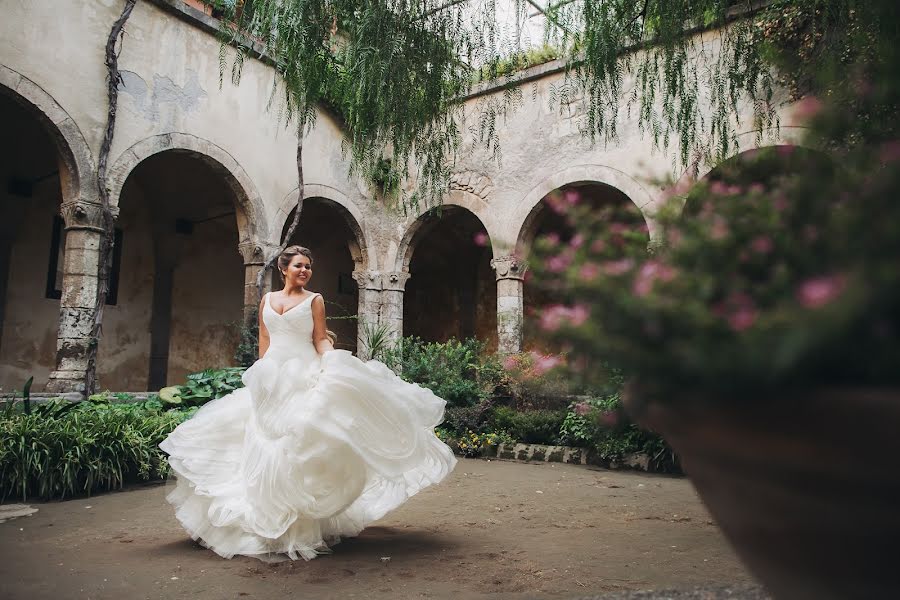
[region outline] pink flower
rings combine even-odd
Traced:
[[[741,332],[749,328],[755,323],[757,316],[757,311],[752,305],[744,305],[736,308],[728,317],[728,322],[733,331]]]
[[[549,307],[542,311],[540,319],[540,327],[546,331],[555,331],[564,325],[576,327],[583,325],[588,319],[590,315],[590,310],[586,305],[578,304],[571,307],[557,304]]]
[[[597,239],[592,242],[591,247],[591,251],[595,253],[600,253],[604,251],[606,247],[606,242],[602,239]]]
[[[797,294],[798,299],[803,306],[807,308],[814,309],[819,308],[829,303],[839,296],[844,290],[846,282],[846,278],[841,275],[831,275],[813,278],[806,280],[799,286]]]
[[[589,281],[593,281],[599,274],[600,269],[598,265],[594,263],[589,262],[582,265],[579,270],[579,277],[584,280]]]
[[[714,181],[710,187],[710,190],[713,194],[727,196],[732,196],[741,194],[742,188],[736,185],[727,185],[721,181]]]
[[[477,232],[474,236],[474,243],[477,245],[483,247],[488,245],[489,239],[488,235],[484,232]]]
[[[723,239],[729,235],[730,231],[727,225],[724,220],[720,219],[716,219],[711,229],[710,235],[713,240],[719,240]]]
[[[771,238],[767,236],[757,236],[751,243],[751,248],[756,252],[760,254],[768,254],[773,250],[774,244]]]
[[[504,369],[509,370],[515,370],[519,368],[519,363],[517,357],[510,355],[505,358],[503,363]]]
[[[607,261],[602,264],[602,269],[605,274],[615,276],[625,274],[634,268],[634,260],[630,258],[625,258],[619,260],[611,261]]]
[[[748,189],[751,193],[756,194],[762,194],[765,190],[765,186],[762,184],[757,182],[750,185]]]
[[[591,406],[586,402],[580,402],[575,404],[573,408],[574,413],[580,416],[585,416],[591,412]]]
[[[542,375],[547,372],[558,366],[562,363],[560,357],[553,355],[541,355],[533,351],[532,350],[531,355],[534,361],[534,372],[538,375]]]
[[[558,304],[546,308],[541,312],[540,319],[540,326],[542,330],[552,332],[558,330],[562,325],[567,313],[567,308]]]
[[[543,236],[542,238],[547,245],[554,247],[558,245],[560,241],[560,237],[558,233],[552,232]]]
[[[570,265],[573,259],[567,255],[561,254],[550,257],[547,261],[546,265],[549,271],[556,273],[564,272]]]
[[[806,96],[797,103],[795,107],[795,115],[802,120],[808,120],[813,118],[821,112],[823,108],[823,104],[819,99],[814,96]]]
[[[547,195],[544,199],[549,207],[558,214],[563,214],[567,211],[568,207],[563,197],[563,194],[557,190]]]
[[[575,234],[571,239],[569,243],[570,247],[575,248],[575,249],[579,248],[583,245],[584,241],[584,237],[580,234]]]
[[[670,281],[675,275],[674,269],[657,261],[648,261],[641,266],[636,277],[633,284],[632,291],[636,296],[643,297],[650,293],[656,280]]]
[[[575,190],[570,189],[565,191],[563,196],[565,201],[569,206],[573,206],[577,205],[580,201],[580,196],[579,192]]]
[[[590,309],[585,304],[576,304],[569,310],[569,318],[571,325],[577,327],[583,325],[588,319],[590,315]]]

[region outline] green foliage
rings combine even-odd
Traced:
[[[199,406],[211,400],[219,398],[235,390],[243,387],[242,376],[245,370],[243,367],[228,367],[219,369],[209,369],[188,375],[186,383],[178,386],[171,386],[160,391],[160,397],[166,404],[182,404],[186,406]]]
[[[417,191],[403,201],[403,206],[440,199],[448,187],[451,161],[459,146],[463,114],[461,101],[472,84],[473,63],[491,62],[508,48],[500,43],[493,0],[474,6],[429,0],[420,3],[401,0],[255,0],[251,3],[217,0],[216,4],[224,13],[220,67],[223,74],[228,70],[227,45],[237,45],[238,52],[231,66],[232,81],[238,82],[251,39],[272,60],[281,77],[285,117],[297,119],[301,131],[314,122],[317,106],[325,105],[338,115],[346,132],[352,172],[359,173],[373,183],[381,180],[387,191],[406,193],[396,182],[415,176]],[[384,160],[389,156],[393,166],[385,179]]]
[[[658,472],[675,472],[680,471],[678,460],[674,453],[659,435],[642,429],[628,419],[622,407],[619,392],[602,397],[585,399],[571,404],[560,429],[560,439],[563,444],[591,448],[604,462],[619,462],[628,454],[643,453],[649,457],[651,469]]]
[[[259,357],[258,339],[259,335],[258,312],[258,308],[254,307],[248,314],[246,318],[241,325],[239,333],[239,342],[235,352],[234,359],[239,366],[246,368],[250,367]]]
[[[388,325],[364,321],[360,332],[359,341],[362,347],[366,349],[369,359],[379,360],[384,362],[386,355],[393,345],[393,331]]]
[[[489,431],[504,432],[517,441],[524,443],[555,445],[560,445],[560,431],[566,415],[565,410],[538,410],[518,411],[510,407],[500,406],[494,408],[488,423]]]
[[[496,356],[485,352],[483,343],[473,338],[462,341],[452,339],[443,343],[429,342],[413,337],[407,337],[383,353],[383,361],[400,374],[403,379],[427,387],[453,407],[471,407],[491,398],[500,382],[502,368]]]
[[[56,499],[122,488],[125,483],[164,477],[168,469],[165,456],[157,446],[173,428],[193,413],[182,411],[163,412],[158,401],[152,400],[142,404],[112,404],[104,402],[71,403],[55,401],[39,405],[28,414],[9,403],[0,416],[0,499],[18,498],[26,502],[29,498]]]
[[[524,51],[517,52],[508,57],[494,61],[482,67],[478,73],[478,81],[488,81],[503,77],[531,67],[543,64],[560,58],[560,54],[557,48],[549,45],[545,45],[537,48],[530,48]]]

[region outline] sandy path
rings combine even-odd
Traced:
[[[225,561],[187,539],[164,500],[165,488],[154,486],[90,498],[36,505],[40,510],[35,515],[0,524],[0,598],[42,600],[65,598],[117,599],[258,598],[363,598],[370,600],[417,598],[564,598],[627,589],[656,589],[720,583],[741,584],[752,581],[726,544],[686,479],[599,470],[556,464],[527,464],[499,461],[462,460],[450,478],[440,486],[425,491],[355,539],[337,545],[334,554],[311,561],[267,564],[246,557]]]

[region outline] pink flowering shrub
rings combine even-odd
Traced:
[[[579,243],[563,245],[554,239],[536,241],[532,284],[550,288],[563,300],[540,311],[539,328],[554,346],[567,348],[566,361],[574,376],[579,364],[603,361],[648,384],[673,389],[716,388],[738,393],[785,385],[883,384],[900,382],[900,170],[892,143],[835,150],[830,156],[797,147],[788,152],[782,147],[753,151],[723,164],[684,195],[674,196],[655,214],[654,240],[649,241],[642,214],[632,205],[596,210],[576,201],[557,202],[556,210],[564,210]],[[818,107],[816,113],[820,119],[827,108]]]

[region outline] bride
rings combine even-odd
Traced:
[[[362,362],[345,350],[335,350],[326,330],[324,302],[321,295],[307,290],[313,263],[309,249],[291,245],[277,259],[285,288],[265,295],[259,309],[259,359],[242,375],[245,387],[203,406],[194,417],[180,425],[161,443],[178,483],[167,497],[184,529],[195,539],[227,559],[237,554],[268,560],[314,558],[344,537],[354,536],[420,490],[445,478],[457,463],[450,449],[436,438],[433,428],[442,421],[445,402],[426,389],[403,381],[379,361]]]

